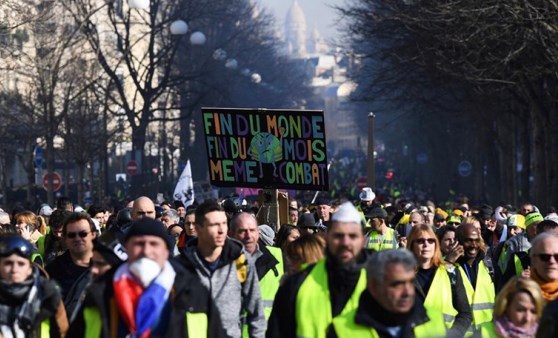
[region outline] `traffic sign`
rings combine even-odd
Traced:
[[[42,167],[44,160],[44,151],[42,147],[38,146],[35,147],[34,156],[35,166],[38,168]]]
[[[466,177],[470,175],[472,171],[472,164],[468,161],[464,160],[459,163],[458,168],[459,175],[463,177]]]
[[[52,177],[52,181],[53,191],[58,191],[60,188],[62,184],[62,179],[60,175],[56,172],[53,172],[51,176]],[[42,181],[43,189],[48,190],[49,175],[48,174],[43,175]]]
[[[127,163],[127,165],[126,169],[128,174],[131,175],[136,175],[138,172],[138,165],[136,161],[132,160]]]

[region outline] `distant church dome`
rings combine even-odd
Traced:
[[[306,55],[307,51],[306,50],[307,28],[305,15],[300,5],[297,0],[293,0],[293,2],[287,13],[285,24],[285,36],[289,52],[294,56],[302,57]]]

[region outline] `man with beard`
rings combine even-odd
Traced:
[[[276,295],[271,316],[268,322],[267,337],[307,337],[324,338],[333,318],[338,315],[347,313],[357,308],[360,295],[366,288],[366,273],[363,266],[368,256],[363,249],[365,239],[360,214],[352,204],[348,202],[340,206],[337,212],[333,214],[330,225],[326,234],[326,257],[302,271],[289,277],[279,289]]]
[[[495,297],[495,288],[493,280],[493,265],[491,260],[482,249],[481,242],[481,235],[478,229],[472,224],[463,224],[458,228],[457,235],[459,244],[463,246],[464,255],[457,260],[457,264],[461,274],[466,291],[469,303],[473,312],[473,317],[472,330],[478,330],[483,323],[491,322],[493,318],[493,308]]]
[[[442,314],[438,311],[427,311],[423,304],[415,300],[415,275],[416,261],[412,253],[406,250],[385,250],[372,256],[366,266],[368,287],[360,296],[358,308],[334,318],[332,326],[328,332],[328,338],[378,337],[396,337],[439,338],[446,337],[446,329]]]

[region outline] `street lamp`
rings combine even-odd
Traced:
[[[150,0],[128,0],[128,5],[130,8],[137,9],[148,9],[150,4]]]
[[[188,30],[188,26],[186,22],[182,20],[177,20],[173,22],[170,27],[170,31],[172,35],[182,35],[186,34]]]
[[[204,45],[206,41],[206,37],[205,34],[199,31],[195,31],[190,37],[190,43],[193,45]]]

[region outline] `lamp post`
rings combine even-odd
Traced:
[[[368,163],[367,168],[367,172],[368,186],[375,190],[375,170],[374,147],[374,125],[375,115],[373,112],[369,112],[368,117],[368,142],[367,161]]]

